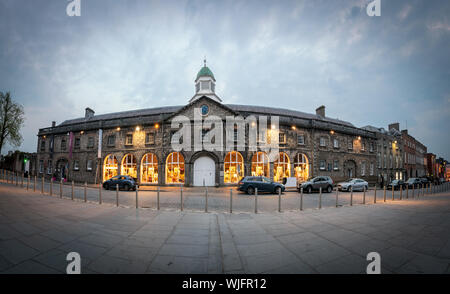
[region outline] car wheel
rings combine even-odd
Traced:
[[[333,187],[329,186],[327,188],[327,193],[331,193],[332,192],[332,188]]]
[[[313,187],[309,186],[306,188],[306,192],[310,194],[311,192],[312,194],[312,188]]]
[[[124,186],[123,186],[125,191],[129,191],[130,190],[130,186],[128,184],[124,184]]]
[[[255,190],[253,187],[248,187],[247,190],[247,194],[252,195],[254,194]]]
[[[109,190],[109,184],[107,183],[104,184],[104,189],[107,190]]]
[[[276,195],[281,194],[282,190],[281,192],[281,187],[276,187],[274,192],[276,193],[274,194],[278,194]]]

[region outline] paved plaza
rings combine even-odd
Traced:
[[[207,213],[187,209],[179,211],[176,200],[178,192],[174,193],[174,207],[158,210],[152,205],[147,208],[133,209],[135,192],[123,192],[129,199],[128,207],[115,207],[115,201],[107,201],[100,205],[92,198],[86,204],[81,197],[70,200],[70,189],[61,200],[57,188],[54,196],[3,182],[0,185],[0,273],[65,273],[67,264],[66,255],[73,250],[81,255],[82,273],[331,273],[365,273],[368,262],[366,258],[367,253],[375,251],[381,255],[381,273],[450,273],[450,192],[441,192],[422,196],[383,201],[382,193],[376,204],[369,200],[365,206],[358,197],[353,206],[344,203],[336,209],[333,194],[329,194],[322,209],[315,208],[317,201],[302,211],[297,210],[298,193],[289,194],[295,199],[295,206],[277,213],[277,196],[262,195],[270,200],[270,210],[260,200],[261,208],[257,214],[251,212],[254,196],[235,195],[249,198],[248,212],[226,212],[226,204],[223,212],[213,209]],[[189,190],[188,194],[199,194],[199,198],[204,199],[202,191]],[[309,196],[317,199],[317,193]],[[96,189],[91,189],[94,198]]]

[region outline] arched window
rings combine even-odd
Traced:
[[[263,176],[268,177],[270,176],[269,171],[269,160],[267,154],[264,152],[258,152],[253,155],[252,160],[251,170],[252,176]]]
[[[166,183],[169,184],[177,183],[180,184],[184,183],[185,177],[185,165],[184,158],[182,154],[178,152],[173,152],[168,155],[168,156],[166,160]]]
[[[126,154],[122,160],[121,170],[121,174],[123,175],[127,175],[134,178],[137,178],[137,164],[135,156],[131,154]]]
[[[295,158],[294,162],[294,166],[295,176],[299,182],[303,182],[309,179],[309,165],[308,160],[305,154],[300,154],[299,152]]]
[[[235,151],[231,151],[225,156],[224,165],[224,183],[238,183],[240,179],[244,177],[244,167],[243,158],[241,154],[239,152]]]
[[[115,156],[113,155],[109,155],[105,158],[104,162],[103,171],[103,180],[105,181],[117,175],[118,171],[118,162]]]
[[[272,179],[276,182],[280,182],[281,183],[285,177],[290,177],[290,162],[289,158],[287,154],[283,152],[280,152],[278,157],[274,162],[274,169],[273,171],[274,179]]]
[[[141,182],[144,183],[158,183],[158,161],[156,155],[152,153],[148,153],[143,156],[141,163]]]

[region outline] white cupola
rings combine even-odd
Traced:
[[[218,102],[223,102],[215,93],[215,84],[216,80],[212,72],[206,65],[206,58],[204,61],[204,66],[200,70],[197,75],[195,82],[195,95],[188,101],[190,102],[194,101],[203,96],[206,96]]]

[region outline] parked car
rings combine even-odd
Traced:
[[[411,189],[412,188],[417,188],[421,187],[423,183],[422,182],[419,178],[410,178],[406,181],[406,185]]]
[[[337,185],[339,191],[351,191],[353,188],[353,191],[361,191],[368,190],[368,182],[362,179],[357,178],[353,178],[344,182],[338,183],[338,187]]]
[[[308,181],[298,184],[298,191],[300,192],[302,188],[304,192],[308,193],[312,193],[314,191],[319,191],[321,187],[323,192],[331,193],[333,189],[333,180],[328,176],[318,176],[316,177],[308,180]]]
[[[242,179],[238,184],[238,190],[246,193],[250,195],[254,194],[257,187],[258,192],[266,192],[278,194],[280,191],[283,192],[285,191],[285,185],[275,182],[270,179],[266,177],[258,176],[247,176]]]
[[[136,190],[137,186],[138,186],[134,178],[131,177],[126,175],[119,175],[114,177],[113,177],[103,182],[103,188],[107,190],[112,189],[116,189],[116,185],[119,185],[119,189],[127,190]]]
[[[392,182],[387,185],[387,189],[390,190],[391,190],[393,186],[395,191],[400,189],[400,186],[403,190],[406,189],[406,183],[404,181],[400,180],[393,180]]]
[[[428,185],[430,182],[430,180],[426,177],[423,177],[419,178],[422,182],[424,185]]]
[[[439,178],[439,184],[442,184],[446,182],[447,181],[443,178]]]

